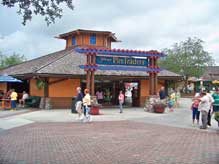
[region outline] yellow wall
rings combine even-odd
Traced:
[[[7,83],[0,83],[0,90],[2,90],[5,94],[7,91]]]
[[[36,80],[35,79],[31,79],[30,82],[30,95],[33,96],[44,96],[44,89],[40,89],[40,91],[36,86]]]
[[[63,81],[51,84],[50,84],[48,89],[49,91],[49,97],[72,97],[77,95],[76,90],[77,87],[80,86],[80,79],[65,79],[67,80],[63,80]],[[36,85],[36,81],[35,79],[31,79],[30,82],[30,95],[33,96],[44,96],[44,89],[37,89]],[[50,77],[49,82],[55,81],[61,79],[59,78],[51,78]]]
[[[77,95],[76,89],[79,85],[80,87],[80,79],[66,79],[68,80],[64,80],[60,82],[52,84],[49,85],[49,97],[72,97]],[[50,78],[49,82],[55,81],[59,79],[57,78]]]
[[[149,94],[149,80],[141,80],[140,97],[141,96],[148,96]],[[159,91],[162,85],[163,87],[164,85],[164,80],[159,80],[158,83],[157,88],[157,92],[159,92]]]
[[[140,97],[147,96],[149,95],[149,80],[141,80],[140,96],[142,96]]]

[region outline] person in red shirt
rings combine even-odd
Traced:
[[[199,121],[200,111],[198,109],[198,105],[199,107],[200,99],[199,101],[200,96],[196,96],[193,100],[193,102],[191,107],[192,113],[192,122],[194,127],[195,121],[196,119],[197,121],[197,125],[199,125]]]

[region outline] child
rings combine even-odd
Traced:
[[[170,96],[169,100],[167,104],[169,108],[170,112],[173,112],[173,108],[175,104],[175,99],[176,97],[175,92],[172,92]]]
[[[192,123],[194,127],[195,119],[197,120],[197,125],[199,125],[199,121],[200,111],[198,111],[198,107],[200,102],[198,98],[199,97],[195,97],[193,100],[193,102],[191,106],[192,114]]]

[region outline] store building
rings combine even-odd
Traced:
[[[51,99],[52,108],[70,108],[72,103],[72,97],[76,95],[76,87],[80,86],[83,88],[89,87],[93,94],[98,90],[102,90],[105,94],[103,106],[106,105],[117,105],[118,101],[117,99],[119,91],[124,90],[126,97],[126,104],[130,106],[143,106],[144,103],[147,96],[151,94],[156,94],[157,90],[163,85],[167,87],[168,83],[174,81],[181,79],[181,76],[167,70],[161,70],[157,65],[156,60],[165,55],[156,51],[144,51],[128,50],[112,49],[112,42],[119,42],[114,33],[107,31],[101,31],[83,30],[79,29],[67,33],[61,34],[55,38],[57,38],[66,40],[66,46],[64,50],[53,53],[31,60],[22,63],[2,70],[0,70],[1,75],[5,74],[13,76],[24,81],[22,84],[12,84],[0,83],[0,90],[6,91],[10,88],[15,88],[18,92],[22,92],[24,90],[28,91],[31,96],[38,96],[47,97]],[[113,61],[117,63],[117,66],[112,63]],[[95,58],[89,57],[87,56],[95,56]],[[105,59],[107,62],[102,63]]]

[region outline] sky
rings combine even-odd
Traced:
[[[91,0],[73,0],[74,10],[69,9],[63,5],[63,15],[61,19],[57,19],[55,24],[47,25],[43,17],[38,16],[34,16],[31,22],[27,22],[26,26],[22,26],[22,17],[16,13],[17,9],[4,7],[0,3],[0,18],[1,22],[0,27],[0,52],[7,55],[15,53],[24,55],[28,60],[42,56],[65,48],[65,42],[66,41],[54,38],[60,34],[78,29],[101,30],[108,31],[112,31],[121,42],[117,43],[113,43],[112,48],[118,48],[144,50],[156,50],[160,51],[165,48],[170,48],[175,43],[187,40],[188,37],[196,37],[204,41],[204,49],[209,52],[214,59],[215,59],[216,65],[219,65],[219,29],[219,11],[219,0],[134,0]]]

